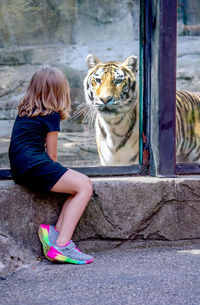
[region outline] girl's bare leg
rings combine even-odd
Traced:
[[[64,212],[68,204],[74,196],[72,194],[71,197],[70,195],[64,203],[60,213],[55,227],[58,232],[60,232],[63,219]]]
[[[73,170],[69,169],[59,180],[53,187],[51,190],[52,192],[65,193],[72,194],[72,196],[66,200],[63,207],[56,226],[60,232],[57,241],[58,245],[63,245],[67,243],[71,239],[77,224],[85,209],[92,195],[92,183],[90,179],[86,176]]]

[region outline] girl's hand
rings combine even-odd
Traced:
[[[52,160],[56,162],[57,160],[57,150],[58,136],[58,132],[54,131],[56,132],[51,132],[47,133],[46,144],[46,151],[49,156]]]

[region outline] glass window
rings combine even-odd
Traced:
[[[22,0],[10,1],[2,0],[0,4],[0,142],[0,168],[9,168],[8,155],[7,154],[13,122],[17,113],[16,107],[24,94],[31,77],[35,71],[43,66],[48,65],[58,68],[64,72],[68,79],[71,87],[72,110],[70,119],[61,122],[61,131],[59,135],[58,158],[63,165],[73,167],[111,165],[123,165],[138,164],[138,119],[139,115],[138,110],[135,106],[136,100],[140,96],[136,92],[139,81],[137,62],[135,57],[139,55],[139,0],[96,1],[92,0],[81,1],[67,0],[45,0],[41,1],[33,0]],[[105,63],[111,61],[115,62],[111,65],[111,70],[104,66],[107,70],[102,69],[99,62]],[[93,74],[88,76],[88,65]],[[96,55],[89,57],[86,64],[86,59],[89,54]]]
[[[177,103],[176,114],[177,118],[176,122],[177,124],[176,128],[177,150],[177,163],[200,163],[200,55],[199,51],[200,47],[200,2],[197,0],[178,0],[178,21],[177,55],[177,72],[176,76],[177,96]]]

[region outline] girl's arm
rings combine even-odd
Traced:
[[[47,132],[46,145],[46,151],[49,156],[53,161],[57,161],[57,150],[58,136],[58,132],[49,132],[48,134]]]

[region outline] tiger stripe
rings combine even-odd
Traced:
[[[176,141],[177,163],[183,163],[188,162],[186,163],[200,162],[200,95],[184,90],[177,90],[176,97]]]
[[[89,70],[84,82],[84,90],[86,102],[94,112],[96,116],[95,124],[97,149],[102,165],[129,165],[138,163],[139,151],[139,111],[138,88],[136,78],[136,74],[138,67],[138,59],[134,56],[130,56],[123,62],[102,62],[94,55],[89,55],[86,60]],[[177,90],[176,99],[176,151],[177,163],[185,163],[200,162],[200,95],[183,90]]]

